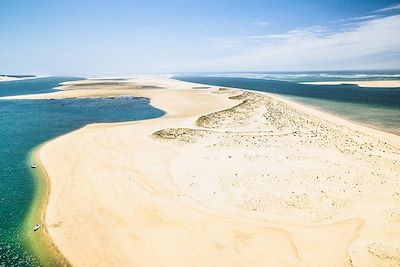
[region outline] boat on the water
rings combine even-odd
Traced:
[[[38,166],[36,164],[32,164],[31,167],[32,168],[36,168]]]
[[[41,226],[41,224],[36,224],[33,229],[35,231],[37,231]]]

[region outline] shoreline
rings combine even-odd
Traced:
[[[71,266],[66,259],[61,253],[56,245],[51,238],[47,228],[45,220],[46,214],[46,209],[48,204],[51,188],[51,181],[44,167],[38,154],[42,146],[52,140],[49,140],[37,146],[29,153],[28,162],[29,166],[33,161],[38,167],[30,172],[35,182],[35,187],[33,199],[33,203],[30,207],[23,224],[24,244],[32,253],[38,257],[40,263],[44,266]],[[41,224],[40,232],[32,232],[33,225],[38,223]]]
[[[339,113],[331,112],[315,105],[303,103],[300,101],[296,101],[295,99],[291,99],[291,97],[279,95],[274,95],[283,100],[289,101],[295,104],[306,107],[319,112],[338,118],[339,118],[349,123],[355,124],[360,126],[380,132],[389,134],[391,135],[400,136],[400,130],[396,131],[392,128],[388,128],[380,127],[370,124],[359,121],[354,120],[350,117],[348,117]]]
[[[166,110],[161,107],[156,106],[160,103],[160,96],[156,96],[158,95],[153,93],[155,92],[145,91],[141,91],[143,92],[133,90],[131,93],[137,96],[142,96],[149,97],[152,104],[153,104],[153,98],[150,96],[152,95],[156,98],[154,106],[160,108],[166,112],[166,114],[160,118],[155,119],[151,120],[152,122],[146,121],[148,120],[137,123],[133,122],[116,123],[118,124],[113,123],[109,124],[102,124],[102,126],[96,125],[89,125],[82,128],[76,131],[75,134],[72,132],[62,136],[49,141],[49,142],[46,142],[46,147],[48,147],[50,143],[56,143],[62,139],[69,139],[72,141],[74,138],[71,139],[71,136],[85,133],[85,134],[90,136],[92,134],[91,132],[95,133],[97,128],[100,127],[105,130],[110,131],[110,133],[116,134],[119,132],[115,130],[112,130],[112,128],[117,128],[121,126],[122,128],[126,127],[128,128],[133,125],[143,125],[141,126],[152,124],[158,125],[157,121],[163,120],[161,121],[172,121],[173,123],[169,125],[173,125],[177,123],[180,124],[179,120],[180,121],[186,117],[178,114],[176,111],[171,113],[171,110]],[[288,231],[287,226],[281,225],[283,223],[278,221],[273,221],[266,223],[263,219],[260,223],[268,225],[273,225],[274,227],[278,227],[276,224],[278,223],[279,227],[281,227],[281,229],[287,229],[284,231]],[[279,96],[258,92],[255,94],[264,94],[277,100],[285,103],[285,100],[290,107],[293,103],[293,101],[282,99],[281,100]],[[362,126],[357,124],[355,125],[350,125],[355,123],[351,122],[348,122],[348,121],[344,123],[353,127],[358,130],[362,129],[362,131],[363,131],[367,130],[370,134],[371,133],[370,128],[366,127],[362,127]],[[198,90],[196,91],[192,90],[191,92],[197,92],[192,95],[199,95],[197,96],[211,94],[210,91],[212,89],[216,90],[218,88],[213,86],[203,85],[211,88],[210,90],[206,89],[207,90],[204,94],[199,92]],[[65,92],[60,95],[59,93],[59,96],[64,97],[73,95],[75,93],[71,93],[71,91],[62,91]],[[239,220],[236,218],[233,220],[240,225],[244,224],[248,227],[249,225],[242,220]],[[230,109],[235,101],[234,101],[229,100],[225,104],[229,110]],[[304,111],[308,110],[309,111],[305,113],[311,112],[314,117],[315,115],[315,109],[305,107]],[[335,116],[329,115],[329,116],[334,118],[333,122],[331,120],[331,123],[337,123],[338,122],[343,123],[343,119],[339,120],[335,119]],[[377,137],[388,136],[386,132],[381,133],[376,136]],[[295,101],[294,103],[297,108],[303,106],[304,109],[304,105],[298,104]],[[92,92],[87,91],[82,93],[86,94],[90,94],[88,95],[93,96],[93,92]],[[216,106],[214,112],[219,112],[220,108]],[[336,224],[336,222],[328,220],[328,224]],[[240,89],[240,91],[235,93],[245,92],[249,92],[249,91]],[[361,227],[358,223],[354,222],[356,228]],[[278,233],[274,231],[273,231],[272,232],[268,232],[268,233],[274,235]],[[108,92],[112,94],[110,95],[115,95],[115,91],[111,91]],[[357,237],[356,236],[352,236],[349,240],[353,240]],[[51,93],[51,97],[54,97],[58,92],[56,93]],[[230,215],[224,214],[224,216],[228,216],[228,218],[235,215]],[[398,137],[396,137],[396,142],[395,142],[398,146]],[[185,82],[183,87],[188,87],[187,82],[186,84]],[[270,247],[272,251],[273,250],[273,246],[268,245],[268,247]],[[338,220],[337,218],[339,224],[342,220],[339,218]],[[74,95],[78,94],[78,95],[83,92],[78,92]],[[318,111],[319,113],[323,113],[327,114],[325,112]],[[109,152],[109,153],[114,154],[114,152],[110,151]],[[219,99],[224,99],[224,97],[220,97]],[[171,104],[168,105],[170,109],[171,108]],[[44,145],[40,150],[43,151],[43,150]],[[48,212],[48,208],[46,208],[46,213]],[[248,220],[252,221],[249,216]],[[164,100],[163,105],[165,105],[166,104]],[[151,131],[152,127],[147,131]],[[172,148],[168,146],[167,146],[170,150]],[[51,179],[51,175],[47,176]],[[194,204],[189,201],[191,204],[189,205],[193,205]],[[229,103],[231,103],[229,108],[228,102]],[[319,118],[323,119],[318,116],[315,117]],[[380,132],[380,131],[375,130],[371,132],[375,131]],[[289,226],[289,228],[293,227],[295,226]],[[146,154],[143,150],[142,153]],[[196,84],[197,87],[200,84]],[[255,91],[251,91],[250,93],[252,93]],[[190,123],[186,125],[191,125],[191,123]],[[157,189],[161,191],[161,188]],[[308,225],[313,225],[309,223],[308,223]],[[317,225],[321,225],[318,222]],[[256,226],[252,224],[254,228]],[[153,144],[152,141],[149,143]],[[203,109],[199,108],[201,109],[199,110],[205,110]],[[389,135],[391,139],[391,137],[393,136]],[[302,227],[301,229],[305,231]],[[233,89],[231,90],[235,90],[237,89]],[[50,94],[46,94],[47,96]],[[376,132],[373,134],[377,134]],[[348,242],[352,243],[352,241]],[[172,84],[174,84],[173,81]],[[178,94],[178,92],[175,93]],[[235,102],[238,103],[238,101]],[[200,116],[202,116],[201,113]],[[353,224],[353,222],[350,223]],[[192,86],[194,85],[193,83]],[[48,167],[50,166],[49,164]],[[199,208],[201,207],[196,207]],[[51,232],[50,235],[51,237]],[[105,264],[107,263],[102,263]]]

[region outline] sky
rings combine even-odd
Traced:
[[[70,0],[66,1],[38,0],[0,0],[0,74],[102,75],[118,75],[136,73],[166,73],[244,71],[284,71],[400,69],[400,2],[380,0],[243,0],[129,0]]]

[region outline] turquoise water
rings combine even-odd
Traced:
[[[400,88],[364,88],[353,85],[308,85],[297,83],[300,81],[318,81],[325,80],[328,75],[343,80],[356,80],[356,76],[360,80],[383,80],[400,79],[400,72],[382,72],[365,74],[361,73],[347,72],[336,72],[334,73],[304,73],[286,73],[265,74],[259,73],[247,74],[249,73],[236,74],[239,77],[230,77],[235,74],[227,74],[223,77],[215,75],[224,75],[220,74],[197,76],[178,76],[173,78],[180,80],[191,82],[220,86],[241,88],[279,94],[290,98],[294,100],[326,111],[354,121],[387,131],[400,134]],[[259,78],[245,78],[257,76]],[[270,80],[272,76],[273,74],[274,80]]]
[[[165,114],[160,110],[156,109],[149,104],[149,100],[144,98],[124,97],[117,98],[51,100],[0,100],[0,216],[0,266],[36,266],[40,265],[36,256],[31,254],[30,250],[24,244],[23,222],[33,200],[37,181],[32,175],[28,160],[29,152],[38,145],[52,138],[82,127],[87,124],[97,122],[113,122],[139,120],[157,117]],[[36,80],[13,82],[12,86],[5,84],[0,84],[0,90],[3,95],[34,93],[49,91],[61,82],[75,78],[47,78]]]

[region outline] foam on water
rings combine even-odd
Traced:
[[[304,73],[296,72],[251,72],[229,73],[204,73],[200,76],[207,77],[220,77],[243,78],[255,79],[274,80],[284,81],[301,82],[307,82],[336,81],[363,81],[386,80],[396,80],[400,79],[400,73],[395,71],[369,71],[359,72],[344,71],[340,72],[302,72]],[[192,76],[198,76],[198,74],[193,74]]]

